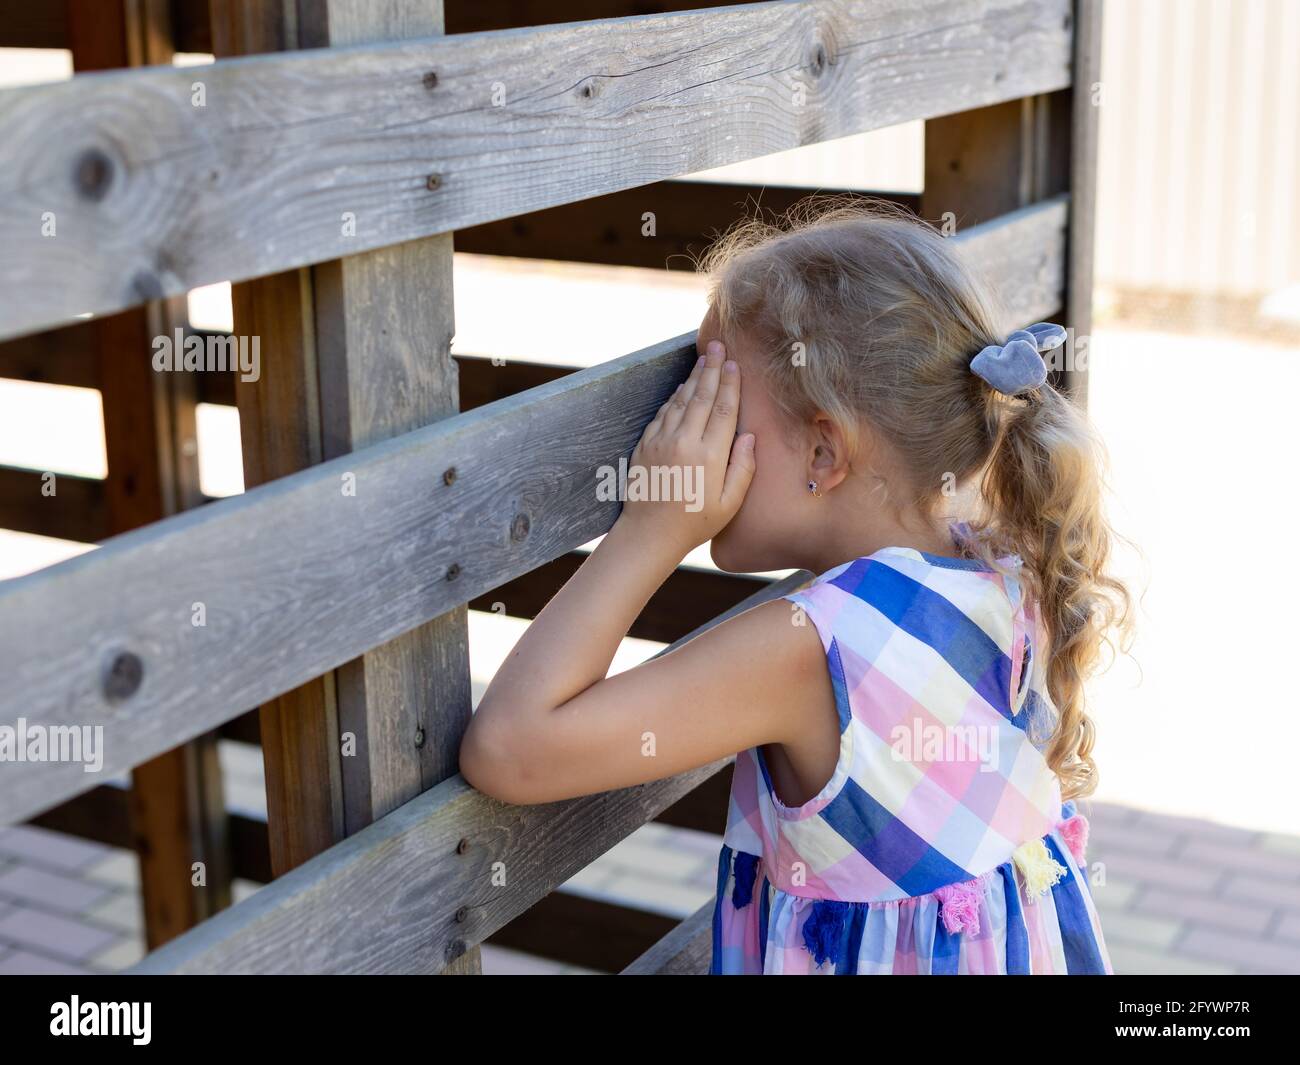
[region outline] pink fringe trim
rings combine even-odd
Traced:
[[[1085,856],[1089,833],[1089,823],[1084,815],[1077,813],[1064,821],[1058,824],[1057,828],[1068,846],[1076,862],[1080,866],[1085,865]]]
[[[941,904],[941,915],[947,931],[952,935],[964,929],[973,935],[979,933],[979,910],[981,903],[981,895],[977,889],[982,883],[981,878],[967,882],[947,885],[932,892]]]

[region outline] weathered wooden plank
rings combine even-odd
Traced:
[[[0,528],[86,543],[96,542],[110,535],[103,480],[56,473],[51,483],[44,472],[0,465]],[[48,485],[52,485],[53,495],[46,495]]]
[[[594,470],[629,453],[643,426],[691,364],[694,336],[689,334],[495,404],[329,461],[105,543],[90,567],[83,556],[0,586],[0,667],[11,671],[0,720],[104,724],[107,773],[119,770],[268,699],[603,533],[618,514],[618,502],[595,499]],[[0,820],[17,820],[92,784],[74,763],[16,763],[0,776]],[[116,661],[119,674],[144,670],[138,686],[123,694],[105,678]],[[207,612],[204,628],[190,624],[196,603]]]
[[[734,760],[729,757],[682,774],[642,785],[550,804],[515,806],[491,799],[470,787],[458,773],[277,880],[261,891],[150,955],[130,971],[140,973],[400,973],[437,971],[501,928],[607,850]],[[802,570],[766,588],[660,653],[664,653],[722,621],[798,587],[813,575]]]
[[[111,73],[0,94],[0,137],[15,164],[0,171],[0,241],[11,251],[0,264],[0,335],[31,331],[89,310],[103,312],[219,280],[239,280],[465,227],[866,130],[1062,88],[1070,82],[1069,0],[921,0],[907,5],[848,0],[833,5],[799,1],[228,60],[208,68]],[[47,211],[57,220],[57,239],[40,234]],[[203,84],[204,106],[195,107],[195,82]]]
[[[595,498],[595,470],[629,454],[650,417],[688,370],[695,356],[693,332],[337,459],[106,542],[99,550],[0,586],[0,669],[10,680],[0,691],[0,720],[105,725],[106,772],[118,771],[217,725],[604,533],[618,514],[619,502]],[[1060,197],[953,237],[962,253],[987,270],[1009,305],[1008,328],[1060,305],[1067,201]],[[15,763],[0,778],[0,822],[19,820],[90,786],[78,764]],[[207,626],[191,625],[194,605],[205,604]]]
[[[703,975],[708,973],[712,956],[712,904],[705,904],[623,971],[621,975]]]
[[[1006,332],[1033,322],[1060,307],[1065,279],[1065,260],[1069,197],[1063,194],[1008,213],[986,223],[957,233],[953,238],[961,256],[985,277],[1001,305],[999,327]]]
[[[722,836],[725,831],[733,769],[729,767],[720,772],[660,814],[656,819],[658,823]]]

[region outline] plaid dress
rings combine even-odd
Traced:
[[[1001,576],[975,558],[950,558],[902,547],[889,547],[831,569],[787,596],[795,619],[815,625],[825,649],[840,722],[841,750],[833,775],[818,795],[796,808],[778,799],[760,746],[736,757],[713,913],[712,974],[1109,974],[1113,972],[1086,875],[1087,820],[1062,795],[1042,752],[1056,712],[1047,693],[1041,627],[1018,579]],[[1023,564],[1018,555],[999,558],[1015,575]],[[954,542],[970,534],[966,523],[952,523]]]

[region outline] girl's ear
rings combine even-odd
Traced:
[[[812,439],[813,449],[810,458],[810,479],[816,479],[822,492],[832,490],[847,477],[849,472],[847,441],[839,426],[823,412],[819,411],[814,418],[812,428]]]

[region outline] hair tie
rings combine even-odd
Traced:
[[[1067,338],[1066,330],[1059,324],[1040,322],[1011,333],[1003,345],[986,345],[969,364],[969,369],[1000,393],[1011,395],[1040,387],[1047,378],[1047,366],[1041,354],[1060,346]]]

